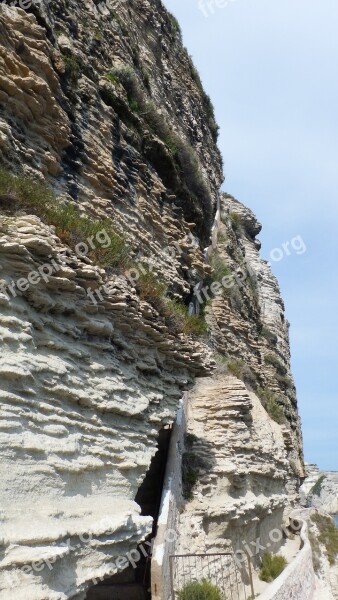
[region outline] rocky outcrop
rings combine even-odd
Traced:
[[[261,227],[249,210],[229,196],[224,196],[221,205],[222,222],[218,234],[218,247],[213,256],[214,273],[224,277],[222,286],[210,303],[207,317],[211,328],[212,344],[216,352],[218,364],[217,373],[210,378],[200,380],[189,394],[187,421],[188,434],[187,451],[195,455],[197,483],[181,514],[179,552],[220,552],[225,549],[243,551],[244,545],[259,539],[265,548],[274,547],[268,534],[281,525],[292,504],[297,502],[297,477],[303,476],[302,441],[293,382],[290,374],[288,328],[278,285],[267,263],[259,258],[259,243],[255,238]],[[259,565],[259,553],[253,560]]]
[[[110,290],[96,306],[87,295],[88,284],[95,289],[103,280],[102,270],[81,260],[62,245],[51,229],[32,216],[2,218],[0,244],[2,284],[38,273],[48,255],[58,267],[57,272],[13,298],[6,287],[2,288],[0,323],[1,347],[1,421],[0,430],[2,491],[1,496],[2,523],[0,588],[7,599],[24,597],[29,589],[30,598],[69,598],[88,586],[95,577],[113,574],[112,556],[124,555],[151,532],[152,518],[140,515],[140,507],[133,501],[156,450],[158,429],[174,419],[180,397],[194,375],[200,373],[208,366],[205,349],[165,332],[151,306],[141,301],[122,277],[110,279]]]
[[[216,376],[200,380],[190,395],[188,405],[188,433],[194,437],[191,452],[198,456],[198,481],[192,497],[183,510],[180,523],[180,553],[208,553],[245,549],[243,544],[260,538],[263,545],[269,542],[268,534],[282,523],[284,509],[290,504],[286,489],[287,456],[284,445],[283,430],[277,423],[269,419],[260,401],[254,393],[248,391],[244,383],[230,375],[221,372]]]
[[[203,274],[203,256],[199,249],[198,238],[207,246],[213,210],[222,178],[220,156],[213,138],[211,106],[203,91],[189,56],[183,48],[176,23],[159,2],[152,4],[146,0],[120,3],[118,12],[101,3],[100,11],[92,0],[86,2],[57,0],[51,3],[42,2],[30,9],[34,14],[19,9],[1,8],[0,23],[2,61],[0,67],[1,110],[0,115],[0,156],[6,165],[47,178],[64,199],[75,200],[82,209],[96,215],[111,216],[117,227],[127,235],[137,257],[152,263],[177,293],[189,295],[191,284],[197,283]],[[174,258],[164,250],[175,242],[182,248],[181,254]],[[193,253],[185,245],[192,232],[197,234]],[[181,151],[180,161],[174,158],[178,143]]]
[[[321,472],[316,465],[306,465],[306,470],[307,476],[300,490],[302,500],[304,505],[315,508],[322,512],[334,515],[338,515],[338,473],[334,472]]]

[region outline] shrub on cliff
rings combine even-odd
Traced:
[[[241,380],[247,385],[254,390],[257,388],[257,381],[256,377],[254,373],[247,364],[243,361],[234,359],[228,361],[227,366],[229,372],[236,377]]]
[[[73,84],[76,84],[81,75],[82,71],[81,65],[80,64],[78,60],[73,56],[67,55],[63,55],[63,59],[65,66],[66,74],[70,80]]]
[[[332,518],[328,516],[317,513],[311,516],[312,522],[316,524],[320,534],[318,539],[320,543],[324,545],[326,550],[327,555],[330,565],[334,565],[336,561],[338,553],[338,530]]]
[[[314,485],[311,489],[309,493],[311,496],[311,494],[313,495],[320,496],[321,494],[322,487],[324,480],[325,482],[326,476],[324,475],[322,475]]]
[[[208,124],[214,141],[216,142],[218,138],[219,132],[219,127],[217,123],[215,118],[214,107],[212,102],[209,96],[205,91],[199,74],[193,63],[192,59],[189,55],[189,65],[192,78],[196,84],[198,88],[201,95],[203,107],[206,113],[208,120]]]
[[[281,377],[285,377],[287,374],[287,369],[279,359],[274,353],[269,353],[265,355],[264,360],[267,365],[269,365],[273,366]]]
[[[263,581],[267,582],[271,582],[275,580],[283,571],[287,565],[287,561],[283,556],[279,555],[273,555],[270,553],[265,553],[262,559],[261,568],[259,574],[259,578]]]
[[[157,278],[156,274],[149,272],[140,273],[138,281],[136,283],[136,289],[140,297],[150,303],[159,313],[164,319],[166,325],[174,334],[181,333],[191,336],[201,336],[207,331],[207,324],[200,315],[189,315],[187,307],[182,303],[167,297],[167,286]]]
[[[223,600],[222,594],[218,588],[210,583],[208,580],[205,579],[200,582],[193,582],[186,585],[178,594],[178,600]]]
[[[235,231],[238,231],[240,227],[241,223],[240,215],[238,213],[234,212],[230,212],[230,221],[232,226]]]
[[[216,282],[221,282],[224,277],[228,277],[232,275],[230,270],[226,265],[224,261],[218,254],[214,254],[212,257],[211,262],[211,266],[213,270],[211,277],[211,281]]]
[[[281,405],[278,400],[278,396],[267,388],[263,388],[259,387],[257,393],[261,401],[263,406],[271,418],[280,425],[287,423],[284,411]]]
[[[270,329],[265,326],[262,326],[260,333],[261,336],[266,339],[269,344],[275,346],[277,345],[278,339],[277,335],[270,330]]]

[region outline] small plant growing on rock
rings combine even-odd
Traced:
[[[322,475],[311,489],[310,492],[310,494],[318,496],[322,495],[321,494],[322,486],[326,478],[326,476],[324,475]]]
[[[255,375],[248,365],[246,365],[242,360],[233,359],[228,361],[227,366],[229,372],[236,377],[241,380],[250,387],[255,390],[257,387],[257,380]]]
[[[278,339],[276,334],[275,334],[269,329],[265,326],[263,326],[261,330],[261,331],[260,335],[266,339],[268,343],[276,347]]]
[[[65,65],[66,73],[66,74],[74,84],[75,83],[77,82],[81,75],[81,70],[82,72],[81,66],[78,60],[73,56],[67,55],[63,55],[63,60]]]
[[[170,13],[169,14],[169,19],[173,33],[181,38],[182,36],[182,34],[180,26],[178,21],[176,17]]]
[[[274,367],[279,375],[283,377],[287,375],[287,369],[274,353],[269,353],[265,355],[264,360],[267,365],[270,365]]]
[[[234,212],[230,212],[230,221],[234,231],[238,231],[240,227],[241,223],[240,216],[238,213]]]
[[[195,486],[198,481],[199,471],[199,461],[197,456],[192,452],[185,452],[182,457],[182,475],[183,497],[187,500],[192,500],[193,496],[193,490]]]
[[[316,524],[320,534],[318,540],[322,544],[325,546],[326,551],[328,559],[330,565],[334,565],[336,561],[338,553],[338,530],[332,518],[328,516],[317,513],[311,516],[311,521]]]
[[[133,68],[127,65],[123,65],[117,66],[111,68],[109,72],[106,74],[106,78],[111,81],[117,83],[115,82],[120,82],[124,85],[128,85],[131,80],[135,75]]]
[[[222,594],[219,589],[207,580],[204,579],[200,582],[192,582],[186,585],[178,594],[178,600],[223,600]]]
[[[81,214],[77,207],[71,204],[61,204],[50,188],[45,184],[35,180],[31,177],[21,174],[16,176],[3,169],[0,169],[0,204],[5,208],[14,212],[22,209],[33,213],[49,225],[55,226],[57,234],[63,242],[74,248],[82,241],[95,236],[100,232],[104,232],[105,240],[109,242],[105,248],[99,244],[93,248],[89,248],[88,257],[101,266],[107,268],[115,268],[125,266],[129,258],[129,249],[123,236],[117,232],[110,219],[95,220]]]
[[[136,284],[136,289],[140,297],[150,303],[159,313],[164,319],[166,326],[174,333],[181,333],[192,336],[201,336],[207,331],[207,324],[201,316],[197,315],[189,315],[187,307],[183,303],[173,300],[166,296],[167,290],[167,285],[161,282],[155,274],[149,271],[144,273],[139,273],[139,278]]]
[[[212,281],[219,282],[221,282],[224,277],[232,275],[230,269],[226,266],[224,262],[219,255],[215,254],[212,259],[211,262],[211,266],[213,270],[211,278],[212,278]]]
[[[261,569],[259,573],[259,578],[263,581],[267,582],[271,582],[275,580],[284,570],[287,565],[287,561],[283,556],[279,555],[273,555],[270,553],[265,553],[262,559]]]
[[[286,419],[284,411],[282,407],[278,401],[278,396],[272,392],[267,388],[258,388],[257,393],[261,401],[263,406],[271,418],[277,423],[281,425],[286,423]]]

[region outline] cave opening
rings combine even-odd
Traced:
[[[153,517],[153,526],[151,535],[139,545],[138,550],[140,557],[135,563],[119,573],[93,586],[87,593],[86,600],[151,600],[151,543],[156,535],[163,488],[172,431],[172,426],[160,430],[157,443],[157,451],[152,460],[148,471],[135,497],[135,502],[141,507],[141,515]]]

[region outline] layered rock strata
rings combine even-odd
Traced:
[[[259,538],[266,549],[279,547],[281,538],[275,546],[269,536],[271,531],[281,526],[285,517],[298,500],[299,478],[303,477],[302,439],[294,386],[290,372],[288,327],[277,281],[271,272],[269,265],[259,257],[260,245],[256,238],[261,228],[251,211],[229,196],[223,196],[221,204],[222,221],[218,234],[218,247],[212,258],[215,272],[224,283],[210,302],[207,310],[211,331],[211,343],[216,352],[218,367],[216,373],[210,378],[200,380],[189,394],[186,451],[195,466],[196,484],[189,499],[184,503],[180,520],[180,540],[178,552],[221,552],[225,550],[242,550]],[[259,565],[261,550],[253,559]]]
[[[180,397],[202,376],[190,398],[188,431],[194,436],[193,451],[201,457],[200,477],[191,500],[183,506],[177,548],[208,550],[240,545],[244,535],[249,542],[260,530],[265,540],[269,528],[279,526],[287,509],[296,500],[299,477],[303,475],[301,434],[294,386],[290,375],[288,330],[278,286],[267,264],[259,259],[259,225],[251,212],[229,196],[222,197],[220,227],[212,228],[222,177],[222,163],[216,142],[217,130],[211,105],[182,41],[178,24],[158,0],[131,0],[119,3],[71,0],[41,1],[24,10],[0,5],[0,160],[5,173],[16,173],[29,188],[30,176],[45,182],[55,193],[55,204],[72,205],[92,220],[107,218],[125,238],[133,264],[147,265],[172,301],[204,306],[209,329],[202,340],[172,330],[155,305],[142,299],[122,268],[103,270],[57,237],[55,228],[27,210],[18,212],[14,194],[0,194],[0,259],[1,411],[0,440],[2,460],[0,594],[10,600],[50,600],[83,599],[96,578],[111,576],[125,568],[119,561],[151,533],[153,522],[134,501],[156,451],[159,431],[174,422]],[[235,280],[228,292],[198,298],[218,272]],[[204,249],[215,244],[218,231],[218,250],[212,254]],[[212,352],[220,365],[214,377]],[[53,268],[47,277],[43,275],[45,266]],[[89,291],[100,291],[94,302]],[[273,422],[268,410],[281,422]]]
[[[338,472],[321,472],[316,465],[306,465],[306,472],[307,476],[300,490],[303,503],[309,507],[313,507],[322,512],[334,515],[338,514]]]
[[[195,375],[209,368],[205,348],[192,341],[170,334],[149,304],[141,301],[122,277],[110,278],[110,292],[104,294],[104,300],[95,306],[87,295],[87,286],[95,288],[104,282],[103,271],[88,262],[84,262],[62,245],[51,228],[46,226],[35,216],[3,217],[1,224],[0,248],[2,292],[0,296],[1,376],[1,517],[2,521],[0,588],[7,599],[32,598],[70,598],[88,586],[93,579],[116,572],[113,558],[125,554],[152,531],[152,518],[140,516],[140,507],[133,501],[155,452],[159,429],[174,419],[182,390],[187,388]],[[57,272],[13,298],[7,284],[40,272],[41,265],[49,264],[48,255],[57,267]]]

